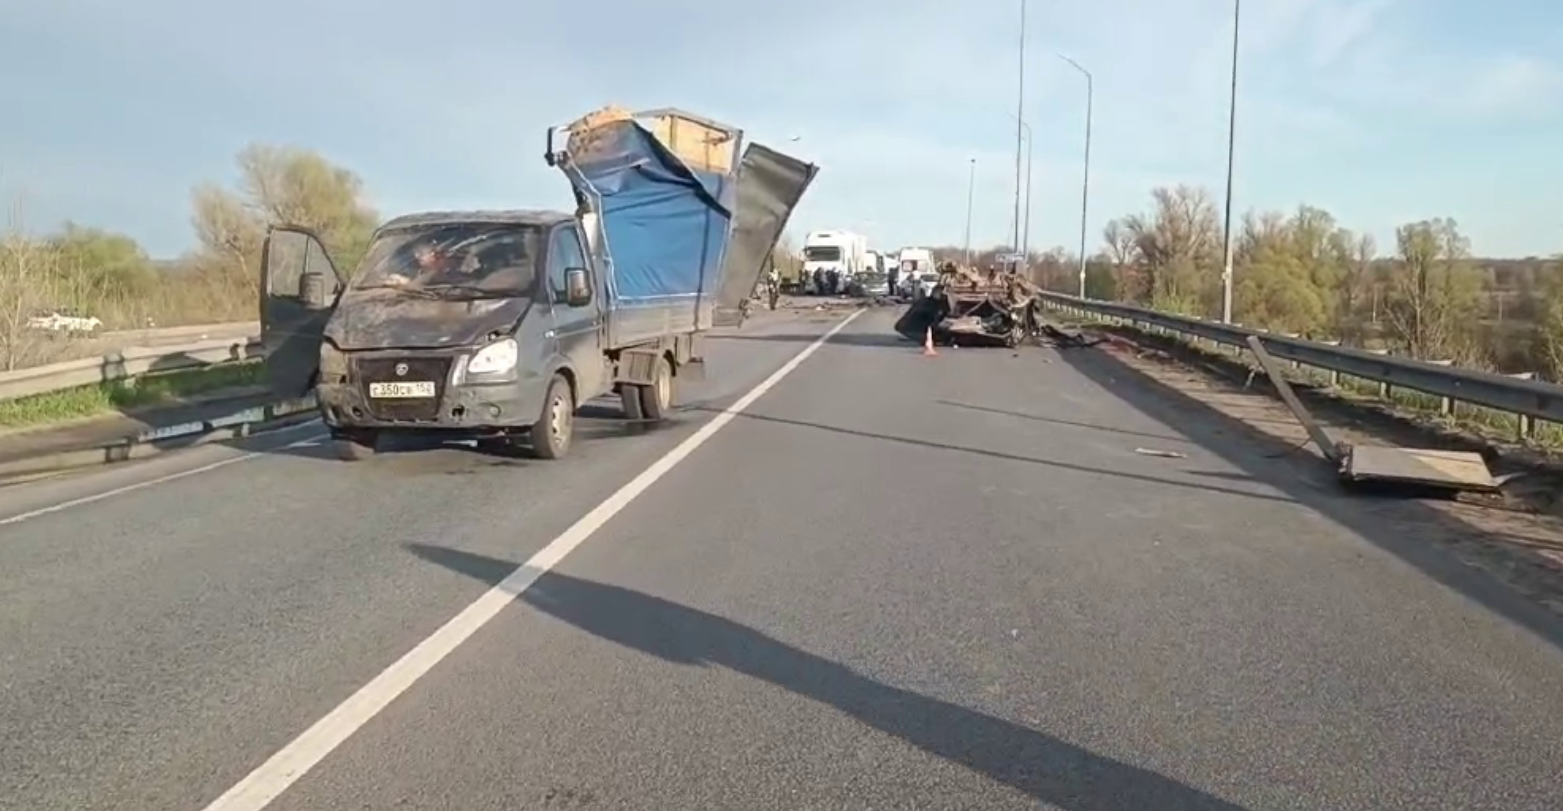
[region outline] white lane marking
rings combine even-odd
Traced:
[[[815,341],[741,398],[602,502],[500,582],[284,747],[209,805],[204,811],[261,811],[432,669],[591,536],[651,486],[786,377],[821,346],[864,311],[857,310]]]
[[[153,478],[10,516],[0,519],[0,526],[10,525],[75,507],[93,503],[123,494],[182,479],[266,455],[268,452],[247,452],[240,455],[193,468]],[[289,444],[286,448],[304,447],[321,439],[326,435],[317,435]],[[280,434],[308,427],[319,427],[314,421],[302,425],[281,429],[273,433]]]

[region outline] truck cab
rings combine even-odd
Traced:
[[[699,169],[680,157],[667,120],[676,117],[726,138],[736,156],[742,131],[667,109],[637,115],[590,116],[551,133],[548,160],[571,180],[575,211],[433,211],[398,217],[378,227],[363,258],[350,273],[337,266],[321,238],[307,228],[283,224],[269,229],[262,256],[261,319],[269,381],[275,393],[293,398],[311,393],[343,459],[363,459],[386,434],[419,434],[468,439],[498,451],[525,447],[537,458],[558,459],[570,450],[577,407],[593,398],[617,392],[630,420],[659,421],[671,410],[675,376],[703,373],[700,337],[752,289],[789,216],[818,169],[752,143],[739,160],[720,158]]]

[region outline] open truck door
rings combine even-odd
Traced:
[[[320,347],[325,328],[345,279],[328,254],[321,240],[308,228],[280,225],[270,227],[263,245],[260,314],[262,343],[265,349],[268,383],[273,392],[288,397],[302,397],[313,388],[319,363]]]
[[[818,173],[818,167],[757,144],[750,144],[744,152],[738,176],[730,243],[724,260],[713,313],[713,326],[734,326],[741,322],[741,304],[751,296],[795,208]]]

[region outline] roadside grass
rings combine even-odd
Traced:
[[[201,369],[176,371],[100,383],[4,401],[0,401],[0,427],[9,428],[35,427],[78,420],[117,412],[177,403],[181,400],[226,389],[265,384],[264,363],[250,361],[209,366]]]

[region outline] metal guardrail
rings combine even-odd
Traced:
[[[1442,399],[1447,414],[1453,402],[1461,402],[1522,416],[1521,433],[1529,434],[1531,419],[1563,423],[1563,387],[1530,379],[1531,375],[1510,376],[1455,367],[1445,364],[1390,356],[1384,353],[1285,336],[1239,326],[1168,314],[1132,305],[1086,299],[1046,291],[1040,295],[1045,304],[1062,310],[1095,315],[1153,327],[1231,347],[1242,347],[1250,335],[1257,335],[1272,356],[1330,372],[1333,384],[1341,374],[1379,383],[1383,394],[1389,387],[1416,391]]]
[[[8,400],[71,388],[150,374],[199,369],[217,364],[262,358],[263,352],[258,336],[210,339],[184,344],[168,344],[153,346],[129,347],[97,357],[26,368],[0,373],[0,400]]]
[[[255,321],[241,322],[228,322],[188,325],[172,327],[118,330],[101,333],[92,337],[97,340],[113,341],[124,346],[138,346],[161,345],[182,340],[188,342],[226,337],[242,337],[260,334],[260,324]]]

